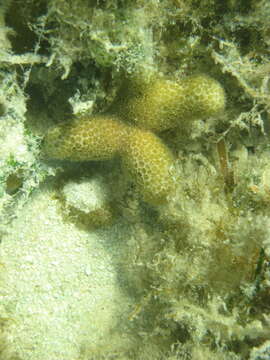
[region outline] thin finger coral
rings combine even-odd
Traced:
[[[54,127],[48,131],[44,141],[44,151],[47,156],[51,158],[78,161],[101,160],[105,160],[110,159],[119,153],[121,147],[125,136],[125,127],[118,119],[107,116],[95,116],[91,117],[83,117]]]

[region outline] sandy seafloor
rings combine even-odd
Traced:
[[[33,194],[25,206],[19,211],[18,216],[2,240],[0,249],[1,265],[3,267],[0,291],[0,308],[2,316],[8,319],[7,354],[14,353],[21,359],[36,360],[73,360],[78,358],[85,348],[96,348],[110,332],[131,310],[131,302],[124,293],[117,269],[117,264],[119,260],[119,245],[126,240],[124,228],[116,224],[108,230],[87,231],[81,230],[72,223],[63,221],[58,202],[53,198],[54,194],[50,185],[45,185]]]

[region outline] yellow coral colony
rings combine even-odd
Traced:
[[[163,203],[171,192],[173,188],[173,180],[170,171],[173,166],[173,156],[169,150],[162,142],[159,138],[149,131],[129,126],[123,124],[115,118],[100,116],[86,118],[82,118],[75,121],[57,126],[50,130],[45,138],[44,150],[47,156],[52,158],[73,160],[77,161],[90,160],[103,160],[111,158],[117,153],[121,155],[124,168],[126,172],[130,174],[138,189],[141,193],[145,201],[155,205]]]
[[[216,115],[224,110],[225,104],[225,94],[223,88],[217,81],[210,77],[205,75],[195,75],[178,82],[173,81],[162,78],[153,79],[147,84],[142,84],[142,89],[129,100],[124,107],[123,111],[132,122],[141,127],[158,132],[179,126],[184,122],[193,120],[197,118],[205,118]]]
[[[123,165],[130,175],[137,186],[145,201],[153,205],[158,205],[164,203],[166,200],[168,195],[172,192],[174,185],[173,178],[171,172],[173,168],[173,156],[167,147],[163,144],[161,140],[150,131],[137,128],[130,128],[125,148],[123,152]]]
[[[218,81],[206,75],[196,75],[187,78],[182,82],[185,101],[180,105],[183,109],[183,115],[192,118],[190,119],[199,118],[205,118],[216,115],[224,110],[225,106],[225,93],[223,88]],[[180,106],[178,111],[181,111]]]
[[[95,116],[87,118],[80,118],[57,126],[48,131],[44,141],[44,151],[50,158],[71,160],[78,161],[101,160],[110,159],[119,152],[125,137],[125,125],[113,117],[107,116]]]
[[[129,126],[124,124],[115,117],[107,115],[99,115],[86,118],[81,118],[55,127],[49,131],[45,138],[44,149],[47,155],[52,158],[73,160],[77,161],[100,160],[110,159],[117,154],[121,155],[124,169],[130,174],[146,202],[155,205],[164,203],[174,188],[173,177],[171,173],[173,166],[173,156],[169,150],[158,137],[149,130],[160,131],[179,126],[185,121],[212,116],[222,111],[225,105],[225,96],[223,88],[217,81],[205,75],[197,75],[185,79],[179,83],[159,78],[143,84],[137,96],[131,96],[120,112],[135,123],[138,127]]]
[[[159,131],[165,130],[172,127],[176,124],[179,115],[177,111],[179,102],[179,97],[183,94],[183,90],[181,86],[175,82],[164,79],[155,79],[146,84],[143,84],[143,87],[124,105],[122,111],[129,121],[133,122],[139,126],[150,130]]]

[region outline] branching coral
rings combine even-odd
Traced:
[[[139,126],[156,131],[161,131],[172,128],[183,126],[183,123],[192,121],[193,119],[206,118],[216,115],[224,110],[225,104],[225,95],[222,86],[215,80],[205,75],[190,76],[181,81],[174,81],[163,78],[157,79],[153,79],[147,83],[140,86],[133,90],[134,93],[130,100],[127,100],[125,105],[121,111],[127,115],[128,119]]]
[[[76,161],[103,160],[110,159],[119,153],[125,139],[125,127],[119,120],[106,116],[94,116],[96,117],[85,118],[81,118],[72,122],[62,124],[51,129],[46,136],[44,148],[46,155],[52,158],[73,160]]]
[[[100,115],[87,118],[83,117],[72,122],[62,124],[51,129],[45,137],[45,152],[49,157],[79,161],[92,160],[104,160],[113,158],[117,154],[122,155],[124,167],[131,174],[145,201],[154,204],[163,203],[173,190],[173,156],[164,144],[154,134],[146,130],[140,130],[124,124],[116,118]],[[130,101],[122,110],[122,116],[126,109],[128,119],[132,118],[137,125],[155,130],[162,130],[181,125],[181,121],[187,122],[199,117],[208,117],[224,110],[225,102],[225,97],[223,89],[218,82],[204,75],[200,75],[183,80],[182,85],[166,80],[160,80],[149,83],[140,97]]]
[[[125,170],[133,175],[133,180],[137,185],[145,200],[153,204],[165,201],[167,196],[172,192],[173,186],[173,181],[169,170],[173,168],[173,156],[160,139],[150,132],[141,130],[125,125],[115,118],[113,119],[107,116],[98,116],[87,118],[81,118],[73,122],[57,126],[50,130],[45,138],[44,149],[46,155],[54,158],[80,161],[87,160],[104,160],[112,158],[119,153],[122,157]]]
[[[131,128],[129,132],[125,149],[123,151],[123,163],[125,167],[138,187],[143,196],[144,200],[152,204],[158,204],[163,203],[172,192],[174,187],[173,174],[173,168],[174,160],[173,156],[167,147],[162,142],[159,138],[149,131],[133,128]]]

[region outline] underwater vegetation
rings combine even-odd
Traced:
[[[89,0],[5,0],[0,5],[0,77],[0,360],[114,360],[198,360],[202,359],[257,360],[270,358],[270,59],[270,5],[268,0],[228,1],[210,0]]]

